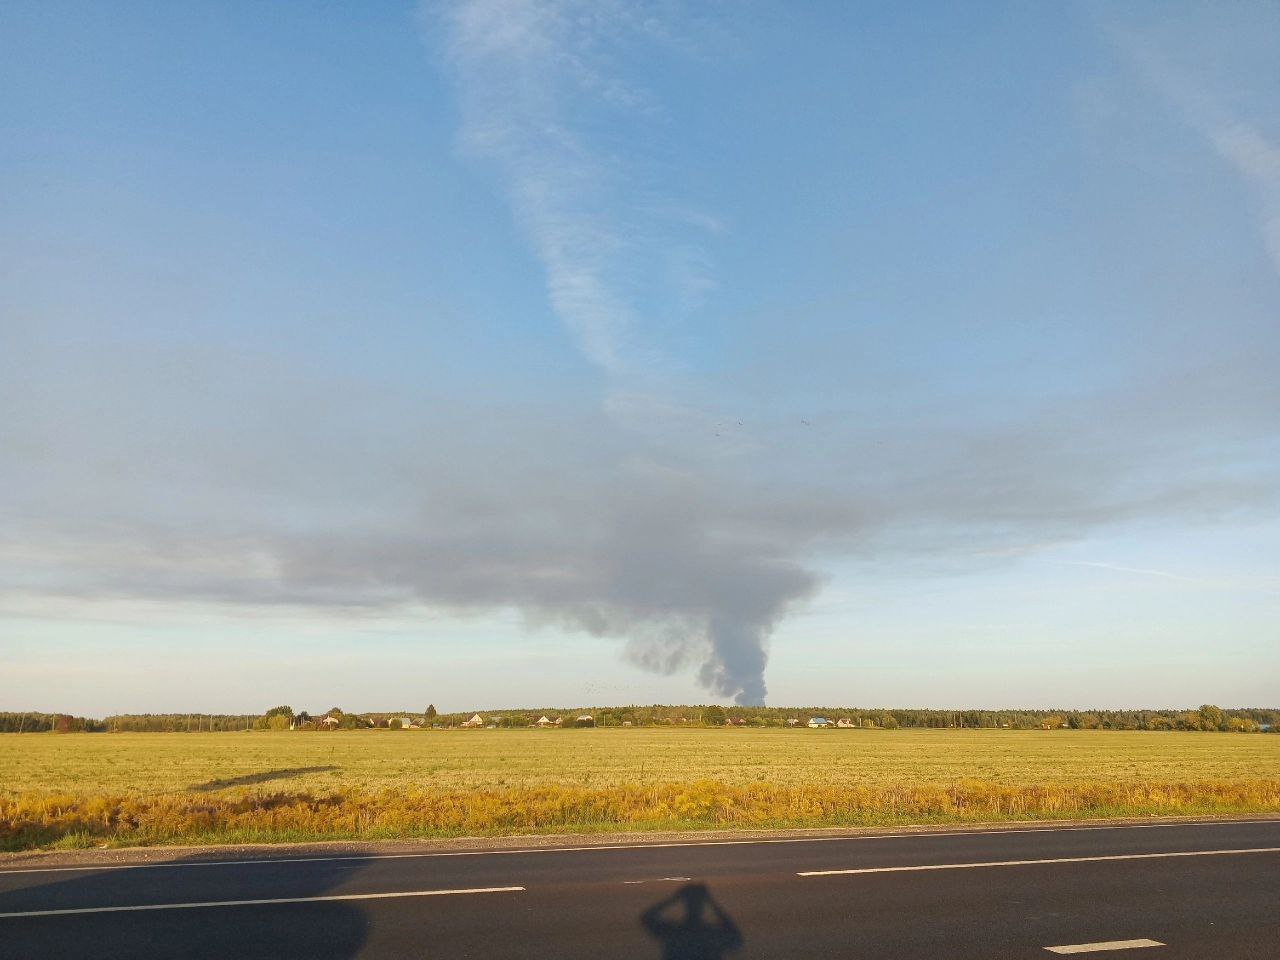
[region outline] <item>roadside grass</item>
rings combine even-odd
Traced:
[[[634,728],[560,731],[359,731],[336,733],[0,735],[0,850],[147,844],[415,838],[579,832],[902,825],[1033,819],[1280,813],[1280,736],[1096,731],[839,731]]]
[[[91,846],[219,843],[359,839],[364,840],[576,832],[896,825],[1148,816],[1280,813],[1280,779],[1240,783],[1004,785],[972,780],[949,785],[899,785],[862,787],[731,785],[709,781],[589,788],[551,786],[449,793],[400,788],[371,791],[356,789],[323,795],[284,792],[186,793],[145,796],[29,794],[0,797],[0,849],[77,849]]]

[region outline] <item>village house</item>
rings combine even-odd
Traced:
[[[474,714],[471,719],[461,723],[460,726],[466,728],[482,728],[485,726],[485,722],[482,716],[478,714]]]
[[[823,717],[811,717],[808,721],[807,726],[810,728],[820,728],[828,726],[828,720]]]
[[[844,729],[854,728],[856,725],[850,718],[839,718],[836,723],[836,727]]]

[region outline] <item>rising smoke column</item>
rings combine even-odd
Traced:
[[[654,354],[643,346],[646,332],[641,302],[687,303],[710,284],[698,246],[675,238],[676,225],[653,213],[655,185],[636,174],[627,158],[595,148],[582,118],[613,124],[636,123],[662,107],[616,69],[619,49],[639,44],[649,51],[669,45],[663,23],[643,6],[570,0],[463,0],[424,8],[428,37],[439,45],[458,91],[463,119],[459,140],[463,154],[491,168],[545,273],[548,301],[586,359],[606,374],[614,387],[652,389]],[[567,565],[559,562],[553,583],[511,582],[494,603],[513,602],[539,618],[559,620],[595,634],[627,636],[630,659],[654,669],[672,671],[701,656],[698,680],[707,689],[745,704],[764,702],[768,636],[789,605],[815,590],[816,577],[777,557],[777,545],[711,543],[735,536],[695,506],[708,503],[695,481],[673,490],[641,491],[617,503],[649,506],[643,530],[627,516],[603,516],[607,533]],[[649,269],[672,248],[684,251],[685,290],[657,292],[662,270]],[[603,498],[622,497],[623,491],[604,490]],[[614,512],[607,503],[596,503],[604,515]]]

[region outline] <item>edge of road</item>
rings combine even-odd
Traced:
[[[39,868],[166,863],[170,861],[279,859],[306,856],[368,856],[439,852],[519,852],[557,849],[636,848],[656,846],[796,841],[808,839],[945,835],[1002,832],[1050,832],[1056,830],[1243,823],[1280,823],[1280,814],[1244,814],[1219,816],[1184,816],[1005,821],[871,827],[839,827],[779,830],[714,830],[528,835],[395,840],[130,847],[69,851],[40,850],[0,853],[0,868]]]

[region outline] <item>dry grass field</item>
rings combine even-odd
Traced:
[[[778,785],[882,785],[902,782],[949,784],[961,779],[978,779],[1000,784],[1280,779],[1280,736],[1090,731],[677,729],[615,728],[595,730],[350,731],[334,733],[289,733],[0,735],[0,792],[86,790],[131,793],[229,789],[251,777],[264,786],[305,790],[412,786],[443,790],[560,785],[593,787],[703,780],[739,785],[762,782]]]
[[[408,836],[721,826],[795,826],[1137,814],[1280,811],[1280,736],[1146,732],[961,730],[847,731],[634,728],[590,730],[363,731],[316,733],[0,735],[0,848],[63,844]]]

